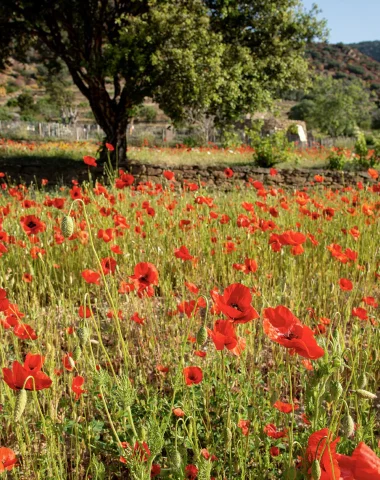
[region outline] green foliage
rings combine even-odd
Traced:
[[[0,41],[2,48],[0,63],[4,65],[9,57],[26,58],[30,45],[45,58],[56,62],[59,57],[64,61],[77,87],[88,98],[96,120],[106,133],[107,141],[115,144],[120,154],[125,148],[125,130],[130,112],[147,97],[151,97],[175,122],[185,118],[187,108],[196,109],[203,114],[215,116],[215,123],[221,126],[230,126],[243,114],[268,106],[281,91],[303,87],[308,77],[308,64],[303,54],[306,42],[325,35],[325,22],[316,19],[317,9],[306,12],[299,0],[285,0],[274,6],[273,2],[241,1],[191,0],[180,5],[174,0],[162,2],[139,0],[123,2],[116,9],[113,2],[97,2],[93,0],[42,2],[35,0],[18,0],[16,17],[14,0],[2,0],[0,8]],[[64,100],[60,96],[65,90],[55,77],[51,94],[52,100],[58,105]]]
[[[368,148],[365,136],[363,132],[359,131],[358,133],[357,131],[357,138],[354,149],[355,153],[358,157],[357,161],[358,161],[359,165],[365,167],[370,166],[367,159],[368,153]]]
[[[331,170],[343,170],[346,164],[347,160],[344,149],[340,147],[335,148],[331,149],[330,153],[327,158],[328,163],[327,168]]]
[[[299,104],[292,109],[291,118],[301,119],[306,121],[309,128],[315,128],[334,137],[342,135],[352,135],[356,126],[362,126],[369,122],[371,118],[371,105],[368,92],[364,88],[363,84],[358,81],[354,81],[346,82],[342,80],[335,80],[330,77],[319,77],[316,80],[312,89],[308,95],[308,99],[305,99]]]
[[[365,71],[366,70],[362,67],[357,65],[353,65],[349,64],[347,67],[347,70],[348,68],[349,72],[354,73],[359,75],[363,75]]]
[[[6,107],[0,107],[0,121],[6,121],[11,119],[12,117],[11,113],[9,111]]]
[[[279,163],[287,162],[291,157],[291,146],[286,137],[285,132],[276,132],[275,134],[262,138],[254,145],[255,151],[253,155],[254,161],[257,166],[264,168],[269,168]]]
[[[137,111],[136,118],[140,121],[148,123],[152,123],[155,122],[157,115],[157,110],[153,106],[141,105],[138,109]]]

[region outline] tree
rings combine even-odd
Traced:
[[[292,108],[289,116],[293,119],[306,121],[309,128],[315,128],[334,137],[342,135],[353,135],[356,126],[365,127],[370,125],[372,104],[370,100],[370,96],[368,92],[364,87],[362,82],[358,80],[353,80],[349,81],[341,79],[334,79],[330,76],[322,77],[315,79],[314,86],[301,102]]]
[[[121,0],[2,0],[0,6],[0,39],[2,64],[11,56],[19,58],[32,46],[42,53],[47,51],[66,65],[76,86],[88,100],[97,122],[105,132],[107,142],[115,145],[120,161],[126,156],[126,127],[135,107],[143,102],[145,97],[152,97],[175,122],[184,118],[187,108],[196,108],[208,115],[214,115],[217,122],[231,123],[243,113],[269,104],[275,93],[303,84],[307,77],[307,63],[303,56],[304,43],[324,34],[324,23],[316,20],[316,7],[307,13],[298,0]]]

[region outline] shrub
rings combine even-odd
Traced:
[[[365,69],[362,67],[358,65],[348,65],[347,67],[348,71],[355,74],[362,75],[365,73]]]
[[[292,157],[291,144],[287,140],[284,132],[278,132],[270,136],[266,137],[262,139],[254,145],[255,151],[253,155],[255,165],[264,168],[269,168],[279,163],[288,161]]]
[[[137,119],[142,122],[151,123],[155,122],[157,116],[157,112],[155,108],[152,106],[142,105],[138,110],[137,115]]]
[[[333,147],[330,152],[329,156],[327,157],[328,163],[328,169],[333,170],[343,170],[346,164],[346,157],[345,153],[344,148],[338,147]]]

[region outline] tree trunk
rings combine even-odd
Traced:
[[[115,166],[126,167],[128,163],[127,156],[127,143],[126,130],[128,122],[128,118],[127,118],[120,121],[110,128],[105,129],[106,138],[104,144],[103,149],[100,155],[100,162],[108,161],[108,155],[110,155],[112,165]],[[114,148],[114,151],[110,151],[106,148],[105,143],[111,144]]]

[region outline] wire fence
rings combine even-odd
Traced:
[[[214,128],[210,128],[206,131],[196,127],[176,128],[167,124],[147,124],[139,123],[130,125],[127,129],[127,140],[130,145],[143,146],[163,145],[172,146],[178,144],[185,144],[189,146],[195,146],[200,143],[212,143],[218,145],[223,143],[223,133]],[[0,137],[17,139],[42,140],[85,141],[102,141],[104,134],[103,130],[96,124],[87,124],[65,125],[61,123],[52,123],[13,121],[0,121]],[[306,142],[297,142],[299,148],[326,147],[336,146],[350,149],[355,143],[355,137],[338,137],[316,138],[309,134]],[[243,128],[234,131],[236,143],[251,145],[251,140]],[[289,140],[298,141],[294,137]]]

